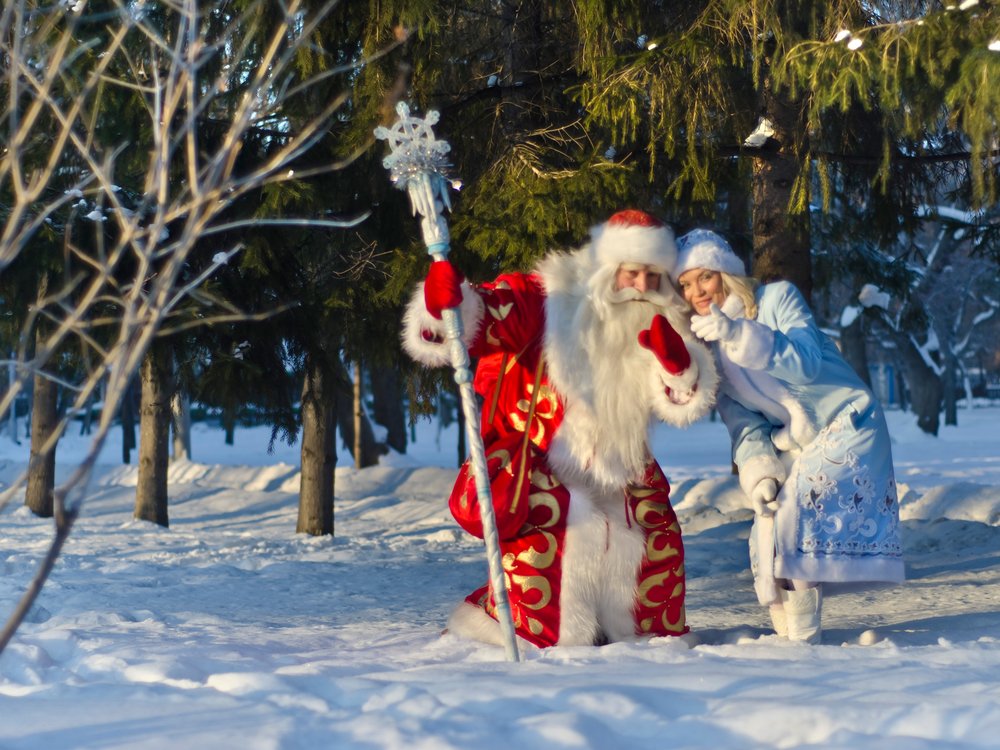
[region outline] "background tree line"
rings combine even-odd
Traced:
[[[434,411],[451,387],[447,373],[418,373],[399,352],[400,308],[428,264],[406,198],[389,184],[372,129],[392,120],[395,101],[442,113],[437,135],[451,142],[454,173],[464,183],[451,216],[453,259],[475,280],[532,265],[543,253],[583,242],[589,228],[623,206],[645,207],[683,231],[701,225],[724,233],[761,279],[790,278],[813,301],[863,377],[880,347],[892,346],[923,429],[936,433],[942,408],[975,361],[996,368],[997,263],[1000,259],[997,183],[1000,112],[1000,12],[990,3],[885,2],[774,0],[683,2],[506,0],[341,2],[75,0],[58,4],[15,0],[0,13],[3,113],[0,171],[0,294],[5,302],[2,334],[12,373],[1,411],[32,393],[32,463],[21,490],[35,513],[57,517],[56,552],[85,493],[87,465],[65,489],[55,487],[56,444],[71,415],[99,401],[93,458],[110,426],[139,419],[137,517],[168,525],[169,426],[190,402],[216,409],[230,431],[245,408],[273,427],[272,439],[302,439],[299,532],[326,534],[334,529],[334,442],[338,430],[360,466],[375,462],[386,444],[405,451],[406,421]],[[372,416],[358,407],[362,382],[371,392]]]

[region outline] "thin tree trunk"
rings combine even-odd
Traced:
[[[173,436],[172,446],[174,460],[191,460],[191,431],[190,398],[179,390],[171,400]]]
[[[129,383],[123,395],[120,411],[120,416],[122,431],[122,460],[124,464],[130,464],[131,451],[136,447],[135,424],[135,404],[134,381]]]
[[[456,413],[458,434],[457,439],[457,466],[461,467],[468,455],[466,432],[467,431],[464,411],[461,405],[461,396],[456,387],[456,395],[458,396]]]
[[[363,415],[362,392],[362,371],[360,362],[356,362],[354,366],[353,411],[354,439],[353,446],[354,465],[356,469],[361,469],[363,464],[362,449],[362,419]]]
[[[360,451],[355,437],[358,433],[355,426],[358,413],[354,406],[351,384],[351,380],[343,366],[338,364],[334,375],[336,382],[331,386],[342,390],[336,399],[336,409],[335,422],[340,431],[344,446],[352,453],[352,457],[360,456],[360,468],[377,465],[380,457],[385,451],[384,446],[375,440],[373,428],[362,408],[360,415]],[[357,458],[354,465],[358,465]]]
[[[943,377],[943,400],[945,419],[945,425],[952,426],[957,426],[958,422],[957,414],[958,366],[953,353],[943,353],[945,366]]]
[[[917,417],[917,425],[923,431],[934,436],[938,435],[943,394],[943,386],[940,378],[926,363],[920,353],[905,334],[895,337],[901,355],[900,362],[904,370],[910,396],[910,404],[913,412]]]
[[[296,532],[314,535],[334,534],[334,474],[336,466],[335,435],[335,419],[337,392],[334,377],[316,358],[307,355],[301,403],[302,440],[299,505]]]
[[[852,367],[861,379],[871,388],[872,384],[869,369],[863,316],[858,315],[850,325],[841,328],[840,333],[841,351],[845,359]]]
[[[172,385],[172,355],[170,349],[158,341],[151,346],[144,359],[141,370],[141,388],[139,462],[134,517],[139,520],[150,521],[165,527],[169,526],[168,515],[168,486],[167,477],[169,461]]]
[[[31,429],[29,471],[24,503],[36,516],[48,518],[53,516],[53,492],[55,481],[56,450],[54,443],[51,450],[43,453],[40,449],[49,439],[55,430],[58,422],[57,385],[47,378],[37,375],[33,378],[33,405],[31,419]]]
[[[9,423],[9,433],[14,444],[19,445],[18,430],[17,402],[16,399],[11,404],[10,410],[8,415]],[[8,389],[15,382],[16,374],[16,368],[14,362],[15,357],[12,354],[8,363],[8,379],[7,383]]]
[[[406,418],[402,391],[397,367],[374,367],[370,373],[373,401],[373,420],[386,429],[386,444],[400,454],[406,453],[407,440]]]
[[[236,419],[236,412],[235,408],[227,406],[223,408],[221,417],[224,430],[224,441],[226,445],[234,445],[234,438]]]
[[[55,431],[58,420],[58,392],[56,384],[49,379],[36,374],[33,379],[33,405],[31,411],[31,427],[28,482],[26,487],[25,504],[32,512],[41,517],[52,517],[54,512],[53,494],[55,474],[55,444],[47,451],[41,450]],[[39,282],[38,297],[41,301],[47,293],[49,278],[44,272]],[[35,332],[36,344],[41,343],[45,337],[40,323]]]

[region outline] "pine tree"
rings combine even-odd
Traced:
[[[996,203],[1000,45],[997,7],[971,1],[947,8],[941,3],[775,0],[651,3],[581,0],[570,7],[533,2],[514,5],[478,3],[427,9],[420,2],[387,6],[377,29],[388,36],[403,7],[427,13],[404,48],[409,98],[419,106],[441,110],[441,134],[452,142],[455,170],[465,183],[452,218],[453,256],[474,279],[504,268],[527,268],[545,250],[581,242],[588,227],[627,203],[654,210],[683,230],[699,224],[724,232],[762,280],[790,279],[811,297],[817,271],[824,285],[836,274],[851,274],[852,249],[863,244],[888,248],[921,230],[920,207],[929,204],[946,173],[966,208],[988,208]],[[360,75],[358,91],[388,90],[394,58]],[[1000,258],[1000,229],[984,219],[979,227],[981,252]],[[837,224],[842,206],[850,206],[853,221]],[[823,247],[825,268],[816,271],[814,250]],[[420,266],[399,273],[411,283]]]

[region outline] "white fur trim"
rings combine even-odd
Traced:
[[[739,469],[739,479],[740,485],[748,498],[756,486],[762,479],[769,478],[775,479],[780,487],[787,477],[787,472],[782,462],[776,456],[762,455],[757,455],[747,461]]]
[[[624,497],[620,488],[603,492],[593,488],[569,485],[571,496],[568,523],[565,535],[561,568],[560,623],[558,645],[593,645],[597,636],[603,633],[611,642],[636,641],[634,611],[637,573],[645,548],[644,533],[638,524],[625,525]]]
[[[737,336],[723,344],[726,354],[733,363],[746,368],[758,370],[765,369],[770,363],[774,348],[774,331],[767,326],[748,319],[736,319]]]
[[[777,449],[783,453],[809,444],[818,433],[817,420],[806,411],[801,400],[793,395],[786,385],[768,372],[774,346],[774,331],[768,326],[746,318],[742,301],[735,295],[730,295],[723,304],[722,311],[739,322],[740,330],[735,342],[719,347],[720,362],[726,379],[726,389],[743,404],[766,415],[771,421],[784,426],[772,432],[772,441]]]
[[[598,265],[616,268],[623,263],[645,264],[660,268],[669,275],[677,261],[677,251],[673,231],[666,225],[655,227],[634,225],[628,226],[604,223],[591,229],[591,246],[594,258]]]
[[[746,406],[763,414],[775,423],[780,423],[783,427],[772,432],[772,441],[777,449],[783,452],[806,446],[813,441],[818,433],[817,419],[804,406],[803,402],[789,391],[786,385],[764,370],[752,370],[736,365],[727,358],[725,350],[720,350],[720,360],[726,381],[726,390],[737,400]]]
[[[417,286],[406,308],[403,319],[403,327],[401,339],[403,348],[412,359],[429,367],[439,367],[451,364],[450,350],[446,338],[446,328],[444,322],[435,318],[427,311],[424,302],[423,281]],[[459,311],[463,327],[463,343],[468,347],[478,337],[485,313],[485,306],[480,296],[466,282],[461,286],[463,296]],[[428,332],[439,340],[435,341],[424,338],[424,332]]]
[[[778,429],[772,431],[771,438],[772,442],[777,450],[784,452],[789,452],[805,446],[809,441],[798,445],[792,434],[791,425],[786,425]]]
[[[671,376],[656,362],[652,369],[653,410],[657,417],[673,426],[684,427],[707,415],[715,403],[719,377],[713,356],[708,348],[688,333],[687,324],[671,320],[676,329],[681,332],[691,356],[691,365],[677,376]],[[670,393],[665,392],[669,387]]]
[[[472,604],[467,601],[463,601],[455,607],[450,616],[447,625],[448,632],[458,636],[498,646],[504,645],[504,639],[498,622],[487,614],[483,608]],[[523,645],[523,641],[519,639],[519,645]]]
[[[697,268],[723,272],[735,276],[747,276],[744,263],[734,252],[724,238],[712,231],[703,229],[696,229],[684,235],[677,240],[678,254],[676,265],[671,275],[675,282],[686,271]]]

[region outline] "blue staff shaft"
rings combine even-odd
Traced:
[[[455,380],[458,385],[466,428],[467,439],[488,561],[490,582],[496,609],[496,615],[503,637],[506,656],[511,661],[519,661],[519,656],[500,549],[484,446],[479,427],[480,415],[472,383],[473,376],[468,352],[463,342],[463,324],[458,310],[449,308],[442,311],[442,319],[445,325],[447,341]],[[447,255],[447,248],[442,252],[440,246],[428,250],[435,260],[444,260]]]

